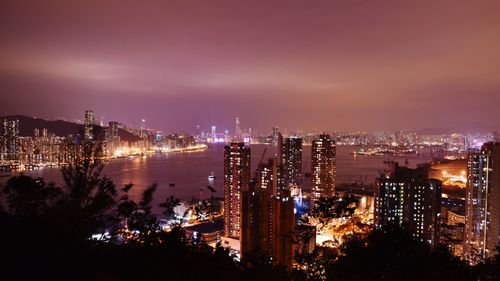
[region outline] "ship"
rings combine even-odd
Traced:
[[[213,174],[213,172],[208,176],[208,180],[213,180],[217,177]]]

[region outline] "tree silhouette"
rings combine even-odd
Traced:
[[[121,190],[117,191],[113,182],[103,174],[99,156],[99,150],[88,143],[74,150],[83,152],[66,167],[62,169],[64,184],[60,189],[53,184],[45,184],[42,180],[24,176],[12,177],[1,191],[5,205],[0,211],[0,247],[7,258],[3,265],[2,277],[6,280],[127,280],[131,279],[198,280],[202,276],[207,280],[241,279],[243,270],[228,251],[219,245],[215,249],[203,244],[192,244],[185,236],[181,227],[175,225],[168,234],[162,230],[156,217],[152,212],[152,204],[156,187],[155,183],[144,190],[140,202],[135,202],[129,198],[129,192],[134,188],[132,184],[125,185]],[[170,196],[160,205],[164,210],[164,215],[171,216],[174,208],[181,202]],[[95,233],[110,239],[90,239]]]
[[[451,255],[446,248],[430,249],[427,244],[416,239],[408,232],[401,229],[395,228],[382,231],[375,230],[370,233],[367,238],[361,239],[354,236],[342,246],[340,258],[326,270],[326,279],[345,280],[474,280],[474,275],[466,263]]]
[[[61,189],[56,187],[54,183],[46,184],[43,179],[39,178],[34,179],[28,176],[21,174],[21,175],[10,178],[3,189],[2,192],[6,200],[7,212],[18,218],[25,217],[33,217],[45,212],[61,194]]]
[[[202,200],[195,204],[194,208],[194,212],[198,221],[199,222],[203,222],[209,220],[209,221],[213,221],[213,215],[212,208],[210,204],[207,200]]]
[[[352,195],[347,195],[340,197],[335,195],[331,197],[320,197],[313,205],[310,211],[307,215],[302,218],[302,222],[308,224],[314,224],[318,229],[322,229],[328,225],[333,219],[350,217],[354,212],[356,208],[355,204],[358,200]]]
[[[61,187],[22,175],[10,178],[0,192],[3,205],[0,209],[0,248],[4,257],[2,264],[2,279],[7,280],[341,280],[498,280],[499,255],[472,269],[443,248],[431,249],[402,229],[374,230],[367,237],[353,236],[339,249],[319,247],[311,254],[304,254],[296,257],[298,266],[291,271],[273,265],[269,260],[256,257],[238,262],[227,248],[218,245],[214,248],[202,243],[196,244],[186,237],[182,227],[175,225],[167,232],[162,230],[152,208],[156,185],[151,185],[143,191],[141,199],[137,202],[130,199],[129,193],[135,186],[129,184],[118,190],[110,179],[103,175],[98,149],[86,143],[87,147],[81,147],[82,154],[62,170],[64,183]],[[347,197],[321,198],[309,215],[322,228],[334,219],[353,215],[355,198]],[[167,197],[160,205],[166,218],[171,218],[180,201],[173,197]],[[201,202],[198,212],[204,212],[208,205]],[[91,239],[96,233],[108,239]]]
[[[305,253],[298,255],[296,255],[295,259],[298,265],[297,269],[295,271],[296,279],[300,280],[321,281],[326,280],[326,270],[330,268],[334,263],[339,256],[339,252],[337,249],[326,247],[319,247],[317,246],[312,253]]]
[[[491,281],[500,279],[500,243],[497,247],[497,251],[495,256],[494,257],[488,258],[484,261],[476,265],[474,268],[477,273],[479,277],[479,280]]]
[[[164,215],[166,219],[171,219],[174,217],[175,213],[175,208],[180,205],[180,201],[179,199],[172,196],[168,197],[167,197],[165,201],[160,204],[159,206],[163,208],[163,215]]]

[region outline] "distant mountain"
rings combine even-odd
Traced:
[[[35,128],[39,128],[40,134],[43,128],[47,129],[49,133],[53,133],[57,136],[66,136],[72,134],[78,134],[83,135],[84,129],[83,124],[79,124],[71,122],[60,120],[48,120],[20,115],[16,115],[12,116],[4,116],[0,117],[0,120],[7,118],[19,119],[19,132],[20,136],[33,136]],[[137,141],[141,140],[141,138],[123,129],[119,129],[119,133],[121,140],[131,142]],[[103,136],[103,127],[95,125],[94,128],[96,136]]]

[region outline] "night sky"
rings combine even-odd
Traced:
[[[0,114],[21,114],[50,118],[83,119],[84,110],[91,109],[106,121],[115,120],[137,126],[144,117],[149,127],[166,131],[193,131],[198,123],[208,132],[211,124],[233,131],[235,117],[240,116],[242,128],[256,128],[262,133],[274,126],[290,130],[379,130],[441,128],[479,122],[500,129],[500,1],[331,1],[158,1],[0,1]]]

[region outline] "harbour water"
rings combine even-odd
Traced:
[[[212,186],[216,191],[215,196],[223,196],[223,145],[209,145],[208,150],[192,152],[179,152],[122,160],[118,160],[108,163],[102,172],[111,178],[115,183],[119,187],[132,182],[135,186],[130,193],[132,199],[140,199],[143,190],[148,186],[154,183],[158,184],[155,200],[159,202],[168,196],[173,196],[186,200],[193,198],[207,197],[211,195],[206,185]],[[409,167],[431,160],[427,157],[409,156],[355,156],[350,153],[359,147],[349,146],[337,146],[337,183],[347,183],[356,181],[366,183],[373,183],[377,174],[386,167],[385,161],[389,159],[404,163],[407,159]],[[44,168],[39,170],[25,171],[24,173],[34,177],[42,177],[47,182],[52,181],[58,184],[62,184],[61,174],[58,168]],[[252,172],[256,168],[262,156],[265,147],[268,147],[264,160],[276,154],[276,145],[251,145],[252,160]],[[303,172],[310,172],[310,164],[311,146],[303,146]],[[303,189],[310,189],[310,178],[304,178]],[[209,180],[208,176],[213,172],[215,180]]]

